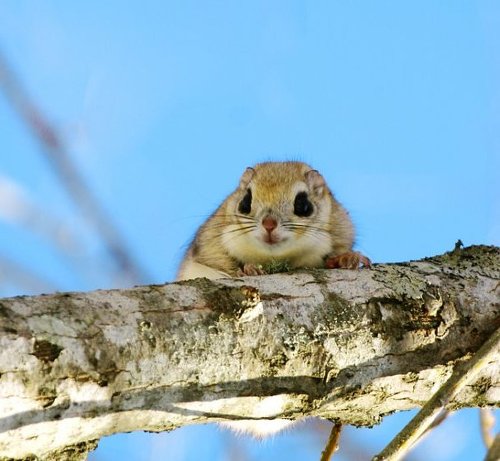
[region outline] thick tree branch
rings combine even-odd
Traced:
[[[202,279],[166,285],[86,293],[70,293],[0,300],[0,457],[22,458],[31,455],[45,456],[68,445],[81,446],[104,435],[138,429],[160,431],[195,423],[239,419],[325,417],[344,424],[373,425],[390,412],[422,406],[450,376],[455,366],[467,360],[499,326],[500,248],[472,247],[416,262],[375,266],[371,271],[309,271],[214,281]],[[451,409],[469,406],[498,405],[500,388],[500,360],[496,358],[446,406]]]

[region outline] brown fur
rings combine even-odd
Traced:
[[[354,239],[354,229],[348,213],[336,200],[321,176],[308,165],[300,162],[265,162],[245,171],[236,190],[230,195],[198,230],[181,264],[178,275],[178,279],[190,278],[190,264],[197,263],[230,276],[236,276],[245,264],[263,265],[274,260],[286,260],[291,267],[324,267],[325,259],[351,252]],[[286,243],[268,248],[257,240],[252,240],[251,235],[256,235],[260,231],[262,216],[274,216],[282,228],[288,239]],[[313,203],[314,213],[309,217],[299,217],[293,214],[293,202],[298,191],[306,191],[309,199]],[[238,212],[238,205],[247,192],[247,187],[252,189],[252,212],[246,217]],[[251,217],[256,217],[257,221],[250,223]],[[252,230],[247,229],[251,224]],[[316,226],[307,228],[302,226]]]

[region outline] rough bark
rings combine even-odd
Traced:
[[[164,431],[188,424],[238,419],[324,417],[346,424],[372,426],[386,414],[421,406],[452,372],[456,365],[468,359],[500,324],[499,308],[500,248],[476,246],[415,262],[375,265],[371,271],[320,270],[212,281],[206,279],[129,289],[0,299],[0,458],[44,457],[48,459],[79,459],[101,436],[133,430]],[[498,405],[500,390],[500,359],[488,364],[477,379],[451,403],[450,408]]]

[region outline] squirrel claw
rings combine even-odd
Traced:
[[[327,257],[325,263],[325,267],[331,269],[339,268],[344,269],[357,269],[360,267],[371,268],[371,263],[370,259],[358,252],[347,252],[340,255]]]
[[[237,274],[238,277],[247,276],[251,276],[264,275],[267,273],[261,268],[263,267],[259,266],[249,263],[245,263],[242,267],[238,269]]]

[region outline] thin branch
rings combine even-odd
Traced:
[[[320,461],[329,461],[334,453],[338,448],[338,444],[340,437],[342,426],[342,424],[336,422],[333,426],[326,445],[323,451],[321,456]]]
[[[494,441],[494,436],[492,432],[495,425],[495,418],[492,411],[486,408],[480,408],[480,425],[482,438],[485,445],[487,449],[491,447]]]
[[[56,291],[56,285],[52,283],[18,263],[11,260],[4,256],[0,256],[0,281],[3,283],[8,282],[21,288],[26,293],[46,293]]]
[[[79,249],[83,250],[82,244],[77,237],[71,228],[60,218],[50,214],[38,204],[32,201],[25,190],[18,183],[11,179],[4,176],[0,176],[0,217],[12,224],[24,227],[46,239],[66,255],[74,256]]]
[[[66,223],[61,217],[51,213],[33,199],[25,189],[17,182],[7,177],[0,175],[0,219],[10,224],[27,230],[37,237],[41,237],[50,245],[57,249],[62,256],[72,264],[72,268],[86,281],[91,281],[92,285],[96,285],[99,276],[102,284],[102,274],[97,274],[95,268],[96,262],[93,256],[87,251],[81,233],[77,233],[78,223]],[[28,283],[22,282],[19,286],[28,287],[28,293],[47,292],[56,290],[56,285],[45,283]],[[21,271],[14,271],[14,274],[33,272],[23,267]],[[5,274],[10,274],[12,270],[8,269]],[[15,276],[22,281],[23,277]],[[34,288],[28,286],[33,284]],[[12,265],[7,264],[7,268]]]
[[[332,428],[332,422],[328,420],[320,418],[314,418],[304,423],[301,430],[305,430],[311,433],[315,440],[314,444],[320,447],[325,447],[325,441],[330,435]],[[370,458],[369,453],[364,448],[364,447],[357,442],[353,442],[348,430],[343,432],[342,439],[342,458],[346,461],[366,460]]]
[[[438,415],[432,423],[427,429],[426,433],[422,434],[424,436],[445,421],[452,412],[446,409],[443,409]]]
[[[7,98],[31,130],[36,139],[41,143],[46,157],[74,202],[81,208],[84,214],[100,235],[108,252],[117,265],[122,277],[128,279],[133,283],[146,282],[148,277],[131,256],[119,231],[106,214],[96,197],[88,186],[72,160],[63,141],[57,132],[30,98],[0,52],[0,83]]]
[[[500,434],[497,434],[486,456],[485,461],[498,461],[500,458]]]
[[[423,440],[427,438],[428,435],[432,433],[433,430],[444,422],[452,412],[446,409],[443,409],[435,418],[431,425],[430,425],[420,437],[413,445],[414,449],[415,445],[420,444]]]
[[[461,367],[458,367],[450,377],[424,406],[421,410],[408,424],[389,444],[383,451],[373,458],[373,461],[380,461],[384,460],[396,461],[402,458],[411,448],[420,437],[435,420],[437,415],[443,410],[450,401],[454,399],[463,388],[478,375],[482,368],[497,356],[499,352],[500,342],[500,328],[498,328],[483,345],[472,358]]]

